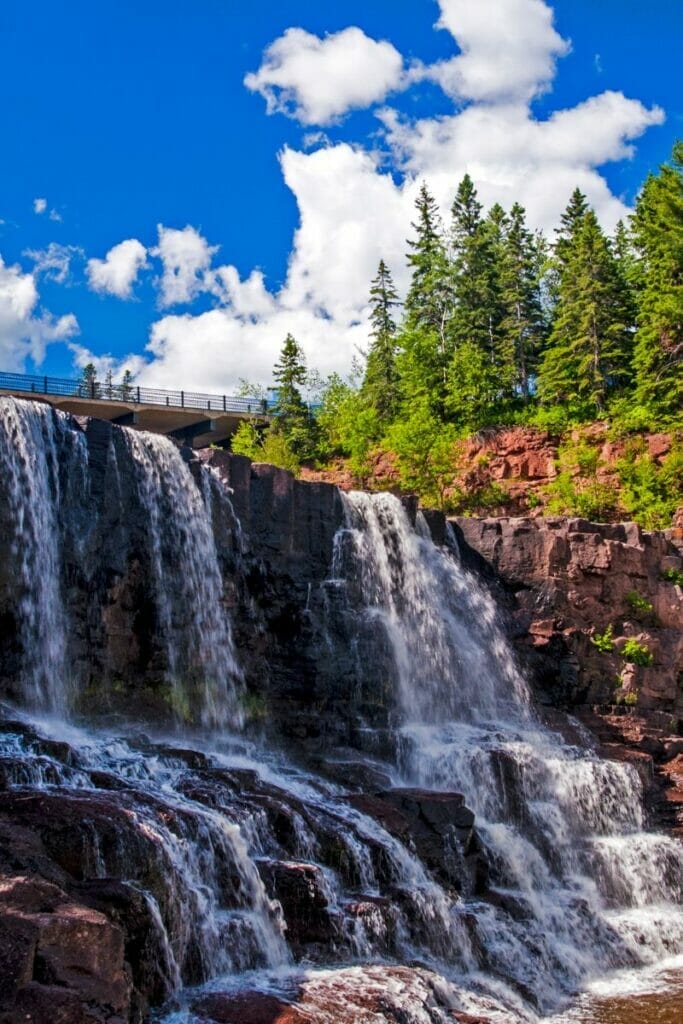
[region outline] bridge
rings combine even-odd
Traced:
[[[131,384],[118,384],[58,378],[45,375],[32,375],[0,372],[0,394],[45,402],[58,409],[76,415],[97,417],[119,424],[171,436],[195,447],[221,443],[233,434],[241,420],[257,418],[263,420],[269,416],[268,402],[257,398],[154,389]]]

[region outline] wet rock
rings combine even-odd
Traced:
[[[130,1020],[132,986],[129,968],[124,960],[124,933],[102,913],[74,902],[62,890],[41,880],[18,876],[2,878],[0,882],[0,930],[3,940],[0,952],[0,1004],[5,1014],[0,1019],[4,1024],[26,1020],[63,1022]]]
[[[257,991],[233,993],[214,993],[206,995],[192,1003],[191,1010],[202,1021],[206,1021],[212,1024],[311,1024],[311,1018],[307,1013],[300,1011],[284,1000],[272,995]]]
[[[271,860],[259,860],[257,866],[269,895],[280,902],[286,923],[288,940],[295,949],[300,950],[312,944],[330,945],[341,938],[341,923],[339,913],[331,907],[323,873],[319,865]]]

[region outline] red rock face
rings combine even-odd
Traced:
[[[58,887],[36,878],[3,876],[0,881],[0,1021],[4,1024],[24,1024],[27,1020],[72,1024],[102,1021],[129,1021],[132,986],[128,965],[124,961],[124,933],[102,913],[74,902]]]

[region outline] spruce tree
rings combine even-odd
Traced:
[[[391,274],[384,260],[380,260],[377,275],[372,282],[370,292],[370,316],[372,341],[369,352],[361,393],[364,400],[376,411],[379,423],[383,426],[388,425],[396,415],[400,400],[399,377],[396,360],[396,324],[393,317],[393,309],[400,304]]]
[[[659,173],[648,178],[637,201],[633,225],[636,242],[642,261],[642,287],[637,296],[638,329],[635,341],[634,360],[637,400],[662,416],[679,413],[683,405],[683,142],[676,142],[671,163],[660,168]]]
[[[559,269],[558,300],[551,335],[541,364],[538,385],[539,395],[544,403],[566,402],[585,413],[603,410],[609,396],[629,381],[631,337],[628,312],[616,259],[593,210],[584,213],[573,232],[570,249],[565,250]]]
[[[451,211],[452,217],[450,234],[452,289],[455,303],[450,328],[453,352],[450,360],[446,408],[451,417],[461,426],[477,427],[490,420],[496,404],[512,386],[508,355],[501,345],[500,325],[503,318],[501,274],[501,258],[508,218],[502,208],[496,203],[484,220],[475,187],[469,175],[465,175],[458,187]]]
[[[542,236],[535,236],[527,229],[524,208],[516,202],[510,211],[509,223],[504,241],[500,266],[501,290],[504,313],[501,325],[501,347],[511,365],[515,391],[526,401],[531,394],[531,386],[547,331],[541,288],[542,267],[545,259],[545,248]]]
[[[560,219],[560,227],[556,229],[556,239],[554,249],[555,259],[561,270],[569,260],[578,231],[586,214],[589,210],[589,205],[585,194],[577,187],[573,191],[568,204]]]
[[[99,396],[99,392],[100,386],[97,377],[97,372],[94,363],[90,362],[83,367],[80,382],[79,391],[83,397],[91,398],[95,398]]]
[[[292,335],[288,334],[281,351],[280,358],[274,367],[273,376],[276,383],[277,397],[272,410],[274,418],[272,426],[273,431],[283,436],[299,460],[313,457],[315,446],[315,427],[300,391],[307,381],[307,373],[304,353]]]
[[[413,274],[405,305],[405,319],[399,342],[401,352],[398,365],[401,376],[403,397],[410,403],[420,396],[425,396],[438,416],[443,413],[450,350],[447,327],[452,308],[447,256],[442,236],[437,204],[423,183],[416,201],[417,219],[412,225],[416,238],[407,242],[411,250],[406,258]]]
[[[466,340],[487,351],[492,363],[494,360],[497,311],[496,305],[495,256],[496,245],[500,246],[505,215],[500,207],[493,208],[486,225],[482,216],[482,207],[477,198],[477,192],[469,175],[465,175],[458,188],[451,210],[452,217],[450,235],[453,289],[455,304],[450,330],[455,349]]]

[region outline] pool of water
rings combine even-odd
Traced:
[[[606,983],[596,986],[595,990],[583,996],[578,1005],[571,1010],[550,1019],[549,1024],[683,1024],[683,966],[678,966],[674,969],[661,970],[640,978],[625,974],[617,977]]]

